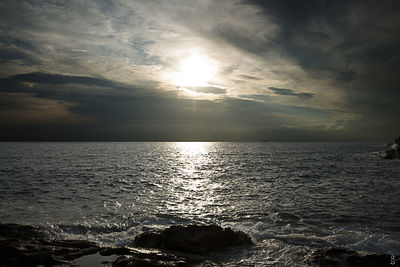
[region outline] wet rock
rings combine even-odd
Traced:
[[[28,225],[8,224],[0,224],[0,236],[4,238],[27,238],[25,239],[34,238],[43,238],[43,234],[41,233],[37,227],[32,226]]]
[[[131,253],[131,249],[124,247],[120,248],[106,248],[102,250],[99,254],[102,256],[119,255],[126,255],[130,253]]]
[[[167,229],[162,232],[163,245],[165,249],[197,254],[206,254],[214,251],[218,251],[226,248],[235,246],[252,245],[252,242],[250,237],[242,232],[237,231],[237,232],[229,228],[225,229],[219,226],[212,225],[208,226],[189,225],[187,226],[173,226]]]
[[[133,248],[125,248],[125,251],[121,251],[117,249],[106,249],[109,251],[114,251],[118,252],[113,254],[122,255],[116,259],[113,263],[113,267],[138,266],[157,266],[155,267],[164,266],[193,266],[202,267],[221,266],[221,263],[215,263],[211,261],[204,256],[191,254],[172,251],[168,251],[157,249]],[[99,253],[102,255],[105,253],[101,252]],[[123,252],[123,254],[119,254],[119,252]]]
[[[145,232],[135,237],[134,241],[135,241],[136,246],[146,248],[161,248],[163,242],[161,233],[160,232],[156,232],[148,231],[150,232]]]
[[[177,226],[172,226],[158,233],[143,233],[135,238],[135,242],[137,246],[157,248],[162,249],[197,254],[205,254],[236,246],[247,246],[253,244],[250,237],[244,233],[239,231],[235,231],[229,228],[224,228],[214,225],[189,225],[185,226],[179,225]]]
[[[399,146],[400,146],[400,136],[395,139],[395,143]]]
[[[313,251],[309,259],[305,260],[307,264],[313,266],[326,266],[337,267],[341,266],[362,267],[372,267],[379,266],[386,267],[400,266],[399,260],[400,258],[387,254],[380,255],[376,254],[372,254],[357,252],[351,250],[338,248],[325,248],[319,249]]]
[[[398,157],[398,154],[396,149],[391,149],[393,150],[387,150],[386,152],[386,156],[385,154],[384,159],[393,159]]]
[[[386,149],[385,150],[386,154],[384,157],[384,159],[389,159],[400,158],[400,136],[395,139],[394,143],[390,143],[386,145]]]
[[[158,249],[131,248],[130,248],[129,249],[129,253],[126,253],[118,258],[114,261],[113,266],[179,266],[196,266],[200,267],[211,266],[221,266],[221,264],[210,261],[205,257],[197,255],[177,252],[160,250]]]
[[[93,255],[97,253],[101,256],[109,256],[113,255],[120,256],[113,262],[113,266],[212,266],[218,265],[207,261],[207,258],[197,255],[168,251],[157,249],[130,248],[126,247],[118,248],[103,248],[92,242],[83,240],[51,240],[44,238],[44,236],[36,227],[11,224],[0,224],[0,266],[53,266],[57,265],[66,266],[75,266],[75,260],[84,256]],[[151,239],[153,235],[144,235],[144,237]],[[158,245],[152,239],[153,245]]]
[[[159,250],[137,249],[132,249],[129,254],[121,256],[114,261],[113,266],[117,267],[134,266],[192,266],[198,264],[202,262],[202,260],[198,261],[189,257],[184,257],[168,252],[163,252]]]
[[[143,248],[131,248],[127,247],[119,248],[103,248],[92,242],[83,240],[47,240],[35,227],[16,225],[0,225],[0,266],[52,266],[56,265],[69,266],[75,266],[75,260],[83,256],[98,254],[104,256],[116,255],[113,259],[113,266],[197,266],[201,267],[212,266],[223,266],[223,263],[210,261],[211,255],[203,255],[211,252],[234,246],[249,245],[253,244],[250,237],[243,233],[213,225],[209,226],[190,225],[186,226],[173,226],[159,232],[150,232],[137,239],[139,243],[144,241],[143,245],[153,245],[158,247],[153,249]],[[396,256],[371,254],[336,248],[315,249],[305,261],[306,264],[313,266],[350,266],[354,267],[361,266],[400,266],[400,257]]]
[[[32,226],[28,226],[12,224],[0,224],[0,266],[36,266],[38,265],[51,266],[59,264],[63,264],[72,265],[72,260],[82,256],[95,253],[101,250],[96,244],[88,241],[80,240],[49,240],[44,238],[43,234],[38,231],[38,229]]]

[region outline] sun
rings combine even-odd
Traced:
[[[180,62],[178,71],[174,76],[174,84],[178,86],[187,87],[198,87],[210,85],[207,83],[212,79],[216,72],[215,65],[214,61],[202,54],[194,52],[189,56]]]

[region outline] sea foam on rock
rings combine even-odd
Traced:
[[[135,238],[136,245],[148,248],[135,247],[109,248],[101,247],[92,242],[83,240],[48,240],[36,227],[13,224],[0,224],[0,266],[76,266],[75,260],[84,256],[91,255],[108,256],[115,255],[113,262],[107,262],[115,267],[138,266],[196,266],[200,267],[223,266],[243,266],[239,263],[226,265],[222,262],[210,261],[206,253],[217,251],[234,246],[252,245],[252,241],[249,236],[242,232],[214,225],[202,226],[197,225],[177,226],[172,226],[164,230],[155,232],[147,231]],[[399,266],[399,257],[386,254],[382,255],[364,253],[338,248],[321,248],[313,251],[305,260],[305,264],[311,266]]]
[[[75,266],[74,260],[81,257],[98,253],[101,256],[117,255],[116,261],[112,262],[112,266],[195,266],[220,266],[208,260],[205,254],[234,246],[249,245],[253,244],[250,237],[242,232],[232,230],[213,225],[205,226],[194,225],[182,226],[172,226],[160,232],[145,232],[135,238],[137,248],[114,248],[100,247],[95,243],[84,240],[48,240],[37,227],[12,224],[0,224],[0,266],[36,266],[40,265],[49,266],[60,265]]]

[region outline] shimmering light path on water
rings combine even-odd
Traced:
[[[398,203],[400,188],[400,160],[382,160],[383,144],[299,143],[106,143],[0,143],[0,209],[2,216],[1,223],[12,222],[41,225],[50,236],[66,238],[83,238],[114,245],[130,244],[133,235],[141,231],[143,226],[163,227],[179,223],[214,223],[240,229],[250,234],[259,243],[247,260],[251,264],[272,257],[272,262],[295,262],[295,255],[307,247],[342,246],[358,250],[400,254],[400,209]]]

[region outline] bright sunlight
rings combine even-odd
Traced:
[[[215,63],[209,58],[202,54],[198,53],[192,53],[190,56],[184,59],[180,63],[179,70],[174,76],[174,81],[177,86],[195,87],[208,86],[208,83],[213,76],[214,76],[216,71],[215,67]]]

